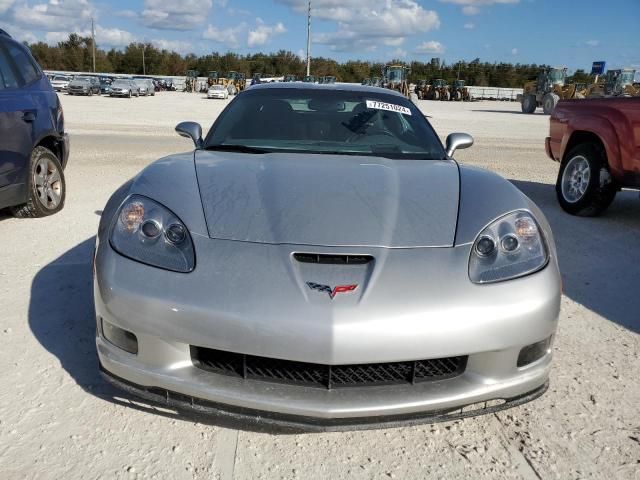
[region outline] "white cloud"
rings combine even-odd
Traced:
[[[177,52],[183,54],[191,53],[193,51],[193,47],[191,43],[186,41],[174,40],[159,39],[155,39],[151,41],[154,46],[162,50],[165,50]]]
[[[287,32],[285,26],[280,22],[274,25],[267,25],[260,18],[256,18],[256,28],[248,32],[247,43],[248,47],[252,47],[264,45],[269,41],[271,37]]]
[[[517,55],[519,51],[518,50],[517,48],[512,48],[511,53],[513,55]]]
[[[383,0],[376,2],[369,0],[313,0],[312,5],[312,18],[334,22],[338,25],[334,32],[326,32],[314,34],[313,42],[328,45],[333,51],[347,51],[374,50],[378,44],[388,42],[393,43],[412,35],[423,33],[439,28],[440,22],[437,12],[425,9],[415,0]],[[308,3],[297,0],[277,0],[301,14],[306,14]]]
[[[135,35],[130,32],[116,28],[104,28],[97,24],[95,28],[96,39],[96,43],[99,48],[104,47],[110,47],[121,48],[138,41]],[[70,33],[75,33],[83,37],[91,37],[91,32],[90,28],[85,30],[67,31],[50,31],[45,34],[45,41],[50,44],[56,44],[60,42],[68,40]]]
[[[397,48],[393,53],[393,56],[399,58],[405,58],[407,55],[407,51],[401,48]]]
[[[14,0],[0,0],[0,14],[2,14],[9,10],[10,7],[14,4]]]
[[[462,6],[462,12],[466,15],[476,15],[480,13],[480,8],[486,6],[491,6],[497,4],[516,4],[520,2],[520,0],[438,0],[441,2],[454,4]]]
[[[398,47],[404,43],[405,39],[404,37],[399,37],[395,38],[387,38],[383,40],[383,43],[388,46],[394,46]]]
[[[589,40],[585,42],[587,46],[596,47],[600,45],[600,41],[598,40]]]
[[[203,38],[222,44],[230,48],[236,48],[240,46],[239,36],[246,30],[247,26],[244,22],[234,27],[230,27],[222,29],[209,25],[203,34]]]
[[[163,0],[144,0],[144,9],[142,13],[143,23],[150,28],[168,30],[193,30],[203,23],[207,16],[212,6],[212,0],[183,0],[179,2]]]
[[[472,22],[467,22],[469,23],[465,23],[464,26],[465,29],[473,29],[475,28],[475,24]]]
[[[0,21],[0,27],[8,33],[15,39],[21,42],[36,43],[40,40],[36,36],[32,31],[22,29],[14,25],[5,25]]]
[[[427,53],[432,54],[440,54],[444,53],[445,49],[444,45],[437,41],[424,41],[414,49],[414,53],[425,54]]]
[[[13,18],[16,23],[27,28],[31,28],[43,30],[75,30],[83,28],[90,24],[94,11],[90,3],[86,0],[49,0],[49,2],[36,4],[30,6],[27,2],[16,4],[13,10]]]
[[[125,18],[136,18],[138,17],[138,13],[132,10],[122,10],[121,11],[117,11],[114,15],[118,17]]]

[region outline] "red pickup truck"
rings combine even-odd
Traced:
[[[622,188],[640,189],[640,97],[624,98],[607,98],[570,100],[559,102],[550,119],[550,136],[546,138],[546,153],[552,159],[561,163],[556,186],[557,197],[562,208],[570,214],[584,216],[596,216],[605,210],[612,202],[617,192]]]

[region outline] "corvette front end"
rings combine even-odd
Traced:
[[[487,171],[460,166],[450,159],[425,162],[356,155],[198,151],[155,162],[112,197],[104,211],[97,239],[94,285],[98,355],[103,373],[110,382],[135,394],[166,405],[293,429],[352,429],[441,420],[478,414],[523,403],[542,394],[547,387],[562,287],[553,236],[540,210],[510,183]]]

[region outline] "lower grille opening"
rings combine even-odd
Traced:
[[[465,370],[468,357],[462,356],[412,361],[368,364],[336,365],[325,365],[268,358],[191,346],[191,355],[194,366],[213,373],[247,379],[331,389],[346,387],[359,387],[401,384],[413,384],[422,382],[449,379],[461,375]]]

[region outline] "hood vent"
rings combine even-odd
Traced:
[[[298,262],[305,263],[325,264],[342,265],[362,265],[367,264],[373,261],[373,257],[368,255],[346,255],[326,254],[304,253],[294,253],[294,257]]]

